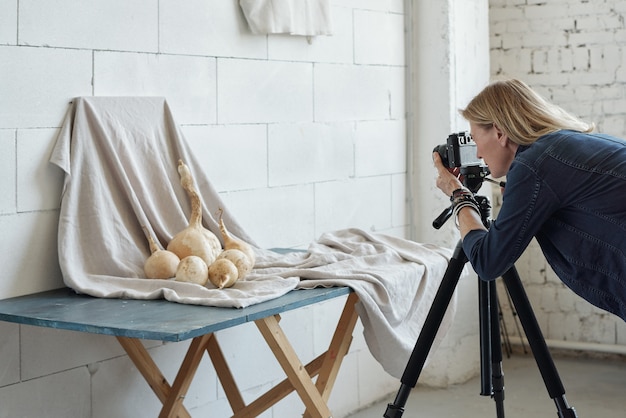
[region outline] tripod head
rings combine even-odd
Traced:
[[[463,185],[468,188],[471,192],[475,194],[480,188],[485,180],[486,176],[490,174],[490,171],[488,167],[484,165],[470,165],[466,166],[460,166],[460,172]]]
[[[474,194],[474,198],[478,204],[482,222],[488,228],[490,223],[491,209],[491,204],[487,196],[476,195],[487,175],[490,174],[488,167],[481,165],[471,165],[469,166],[461,166],[460,169],[461,177],[463,185],[469,189]],[[447,208],[434,220],[432,224],[435,229],[440,229],[443,225],[453,214],[453,204]]]

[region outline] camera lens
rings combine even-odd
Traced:
[[[449,164],[448,153],[448,149],[447,144],[442,144],[437,146],[436,146],[433,151],[433,152],[437,152],[441,158],[442,162],[445,167],[451,168]]]

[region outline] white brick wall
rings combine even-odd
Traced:
[[[57,0],[42,3],[30,0],[0,0],[0,196],[0,227],[3,270],[0,298],[60,287],[62,282],[57,260],[56,233],[62,174],[46,161],[71,100],[78,95],[165,95],[186,137],[223,198],[249,232],[261,246],[304,246],[327,230],[353,226],[400,235],[406,231],[406,158],[404,30],[403,0],[333,0],[332,11],[335,35],[307,41],[304,37],[251,35],[237,1],[164,0],[102,1]],[[158,412],[158,401],[113,338],[0,323],[0,417],[33,416],[70,417],[153,416]],[[337,418],[396,390],[398,382],[387,375],[371,357],[358,330],[330,401]],[[249,346],[262,346],[257,330],[248,325],[218,333],[247,399],[284,377],[268,352],[249,353]],[[304,361],[320,353],[327,344],[344,300],[337,300],[284,315],[282,323]],[[205,359],[185,402],[194,415],[227,416],[231,413],[210,363]],[[188,343],[167,344],[145,342],[170,381]],[[293,417],[304,411],[299,400],[292,395],[262,417]]]
[[[118,50],[149,52],[158,52],[158,9],[152,0],[129,2],[122,0],[113,0],[106,3],[98,3],[86,5],[79,0],[41,3],[32,1],[20,1],[19,10],[20,19],[19,38],[19,45],[66,47],[67,48]]]
[[[3,151],[0,155],[0,171],[2,180],[0,183],[0,195],[4,197],[0,202],[0,214],[5,213],[15,213],[16,209],[16,179],[17,175],[16,168],[16,132],[13,130],[0,130],[0,146]]]
[[[232,59],[220,59],[218,65],[218,72],[220,76],[217,83],[218,122],[227,124],[238,123],[274,123],[308,121],[313,121],[313,66],[308,63],[277,61],[256,61]]]
[[[569,1],[563,0],[530,2],[510,0],[491,0],[491,75],[499,77],[517,77],[523,79],[549,99],[582,118],[596,123],[599,131],[626,138],[626,8],[625,3],[617,0],[597,1]],[[626,343],[626,324],[617,317],[595,308],[574,294],[562,284],[546,263],[537,244],[533,242],[517,265],[547,339],[620,344]],[[507,329],[515,333],[512,321]],[[513,318],[505,314],[509,321]]]
[[[93,59],[94,71],[94,94],[102,96],[162,96],[166,97],[179,124],[213,124],[217,121],[216,84],[216,59],[212,57],[164,55],[150,53],[144,54],[121,52],[95,51]]]
[[[92,94],[92,51],[21,46],[0,46],[0,79],[0,91],[2,95],[2,105],[0,117],[0,129],[40,128],[59,127],[67,110],[68,104],[72,97]]]

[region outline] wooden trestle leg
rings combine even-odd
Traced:
[[[171,394],[171,387],[139,339],[118,336],[117,339],[153,391],[161,402],[166,403]],[[191,418],[191,416],[181,404],[177,416],[181,418]]]
[[[169,417],[190,418],[190,414],[183,405],[183,400],[206,350],[215,368],[218,377],[233,411],[233,418],[256,417],[295,390],[302,400],[306,408],[304,416],[310,418],[328,418],[332,416],[327,403],[344,357],[348,352],[357,318],[355,307],[358,298],[355,293],[350,293],[329,346],[328,350],[304,366],[298,357],[279,324],[280,316],[276,315],[256,320],[255,323],[287,376],[287,378],[249,404],[245,404],[214,333],[193,338],[172,386],[171,387],[139,339],[117,336],[118,340],[163,405],[159,418]],[[313,382],[315,375],[317,380]]]

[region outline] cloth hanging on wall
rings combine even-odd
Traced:
[[[252,33],[259,35],[274,34],[285,34],[309,36],[326,35],[332,35],[332,28],[330,12],[330,0],[240,0],[241,7]]]

